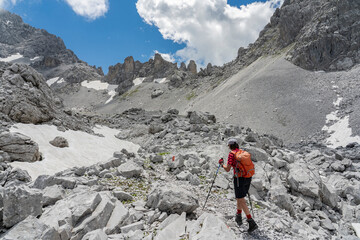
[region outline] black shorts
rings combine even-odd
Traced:
[[[235,197],[238,198],[244,198],[248,192],[250,187],[251,181],[252,178],[245,178],[241,177],[237,178],[234,177],[234,183]]]

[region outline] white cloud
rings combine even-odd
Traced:
[[[0,0],[0,8],[1,8],[5,9],[10,7],[14,5],[16,5],[16,3],[21,1],[23,0]]]
[[[97,18],[105,15],[109,8],[109,1],[107,0],[65,0],[70,6],[74,11],[77,14],[81,16],[85,17],[90,20],[94,20]]]
[[[201,65],[205,65],[210,62],[219,66],[236,58],[238,47],[245,47],[250,43],[254,42],[265,25],[269,22],[270,18],[277,7],[282,4],[283,0],[269,0],[266,2],[255,2],[251,4],[242,6],[239,8],[230,6],[226,0],[178,0],[174,1],[166,0],[138,0],[136,5],[139,15],[143,18],[145,22],[158,28],[164,39],[170,39],[178,43],[185,43],[186,47],[176,52],[175,57],[185,61],[192,59]]]

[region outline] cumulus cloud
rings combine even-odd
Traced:
[[[77,14],[86,18],[90,20],[94,20],[97,18],[105,15],[109,8],[109,1],[107,0],[65,0],[68,4],[74,11]]]
[[[22,0],[0,0],[0,8],[1,8],[5,9],[10,7],[14,5],[18,2]]]
[[[186,47],[176,52],[174,56],[183,61],[189,61],[191,58],[201,65],[205,65],[210,62],[219,66],[236,58],[238,47],[245,47],[250,43],[254,42],[263,28],[269,21],[275,9],[281,5],[284,0],[269,0],[265,2],[256,2],[239,7],[234,7],[229,5],[226,0],[178,0],[174,1],[164,0],[138,0],[136,4],[137,10],[139,14],[145,22],[158,28],[164,39],[169,39],[179,43],[185,43]]]

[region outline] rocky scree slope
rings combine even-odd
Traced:
[[[99,116],[91,119],[94,123],[107,124],[122,130],[117,137],[121,139],[129,139],[142,145],[138,152],[128,152],[124,149],[114,153],[114,157],[89,167],[74,168],[58,173],[53,176],[43,175],[32,181],[24,171],[12,169],[5,163],[1,163],[1,224],[3,231],[2,239],[19,239],[25,231],[29,239],[204,239],[225,237],[231,239],[355,239],[352,223],[359,222],[360,160],[360,146],[355,144],[336,150],[310,144],[303,145],[295,151],[286,150],[277,138],[270,136],[261,136],[249,129],[216,123],[216,118],[210,114],[198,112],[189,112],[187,116],[179,116],[177,110],[172,109],[165,113],[159,112],[147,112],[141,109],[131,109],[125,112],[106,119]],[[253,179],[251,189],[255,217],[261,229],[250,235],[241,233],[242,229],[235,226],[234,217],[235,204],[232,187],[232,174],[221,171],[218,176],[205,211],[201,208],[217,167],[218,158],[227,154],[223,138],[236,137],[243,147],[251,153],[256,166],[256,174]]]

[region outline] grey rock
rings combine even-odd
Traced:
[[[186,190],[174,185],[165,185],[167,186],[159,187],[155,188],[148,196],[146,206],[150,207],[154,209],[158,208],[161,211],[171,213],[177,213],[181,214],[183,212],[191,213],[197,208],[199,207],[198,199],[194,197],[191,193]]]
[[[74,177],[58,177],[46,175],[41,175],[34,181],[33,186],[34,188],[43,189],[44,189],[47,187],[55,185],[61,185],[63,188],[68,189],[73,189],[75,188],[77,183],[76,180],[78,180]]]
[[[143,169],[138,165],[132,161],[127,161],[127,162],[121,165],[117,168],[118,174],[127,178],[137,177],[141,177],[140,176],[143,171]]]
[[[18,133],[13,133],[5,132],[0,134],[0,149],[6,152],[10,157],[10,161],[33,162],[41,160],[41,153],[40,155],[38,144],[33,141],[28,137],[22,134]]]
[[[131,231],[141,230],[144,229],[144,222],[142,221],[135,223],[121,227],[121,232],[123,233],[127,233]]]
[[[26,183],[31,182],[31,177],[28,173],[27,171],[17,168],[12,169],[8,168],[7,170],[9,170],[7,174],[6,173],[6,178],[2,179],[2,181],[0,181],[0,183],[2,183],[4,187],[19,185]],[[1,182],[4,181],[3,183]]]
[[[133,199],[133,197],[128,193],[121,191],[114,191],[113,194],[119,201],[132,201]]]
[[[253,147],[246,147],[243,149],[251,154],[251,158],[253,162],[269,162],[269,157],[265,150],[259,148]]]
[[[22,186],[18,186],[14,187],[4,188],[4,197],[3,222],[4,226],[8,228],[13,226],[26,218],[31,215],[36,217],[42,214],[42,194],[39,190],[33,189],[28,188],[30,187]]]
[[[288,211],[291,216],[295,216],[295,210],[289,194],[287,193],[287,189],[283,185],[279,176],[273,176],[275,177],[271,179],[271,188],[269,192],[271,201],[273,202],[279,207]]]
[[[62,148],[69,147],[69,143],[68,142],[65,138],[58,136],[56,138],[49,142],[49,143],[54,146],[57,147]]]
[[[55,204],[57,201],[62,199],[65,195],[65,191],[62,187],[57,185],[53,185],[53,186],[48,187],[43,190],[43,207],[44,207]]]
[[[158,232],[154,239],[157,240],[177,239],[181,238],[179,237],[185,234],[186,222],[186,214],[185,212],[183,213],[163,229]]]
[[[189,233],[189,238],[192,239],[196,240],[205,239],[223,239],[221,240],[229,239],[233,240],[237,239],[237,238],[234,232],[220,219],[214,215],[212,214],[207,213],[203,213],[196,221],[191,227],[191,228],[187,230]]]
[[[163,156],[159,155],[154,155],[156,156],[150,156],[150,161],[154,163],[159,163],[163,162]]]
[[[191,174],[189,171],[186,170],[176,175],[176,177],[177,179],[182,181],[186,181],[190,180]]]
[[[107,240],[108,238],[108,237],[102,229],[98,229],[93,231],[92,231],[86,234],[82,239],[83,240]]]
[[[115,207],[113,211],[109,220],[108,221],[106,226],[105,231],[107,234],[111,234],[120,232],[120,228],[125,219],[129,217],[129,212],[120,201],[116,201],[115,203]]]
[[[28,216],[27,218],[16,225],[3,235],[1,239],[6,240],[13,240],[17,239],[28,240],[61,240],[59,233],[53,228],[48,226],[40,220],[33,216]]]
[[[344,172],[346,168],[341,161],[337,161],[331,164],[331,168],[335,171],[340,172]]]
[[[167,166],[168,165],[170,169],[176,169],[180,168],[184,166],[184,156],[180,155],[176,155],[178,156],[174,156],[171,160],[170,158],[167,162]]]
[[[295,164],[291,164],[289,174],[287,180],[291,188],[292,189],[303,194],[303,195],[314,198],[317,198],[319,193],[319,187],[317,183],[316,182],[315,183],[313,178],[318,178],[318,176],[310,177],[313,173],[306,169],[306,166],[303,166]]]
[[[164,95],[164,91],[160,89],[155,89],[151,94],[151,98],[156,98],[162,95],[163,93]]]
[[[207,113],[192,111],[193,112],[188,112],[188,118],[190,118],[190,124],[203,124],[216,123],[216,119],[215,116]]]
[[[215,179],[214,186],[216,186],[220,188],[225,189],[225,190],[229,188],[229,181],[225,178],[223,174],[218,174],[217,178]]]
[[[155,134],[160,132],[164,130],[163,126],[159,125],[151,124],[153,125],[150,125],[149,129],[149,133],[151,134]]]

